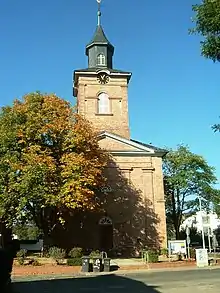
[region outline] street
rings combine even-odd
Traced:
[[[124,276],[120,275],[106,275],[87,277],[72,278],[68,277],[64,278],[46,277],[30,277],[26,279],[15,279],[14,287],[16,293],[73,293],[120,293],[172,293],[176,292],[181,293],[199,293],[204,292],[208,293],[210,292],[215,293],[219,292],[220,284],[220,269],[202,269],[200,270],[180,271],[152,272],[138,273],[138,272]]]

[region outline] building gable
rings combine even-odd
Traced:
[[[98,135],[99,145],[101,148],[106,150],[112,153],[127,153],[146,154],[153,155],[156,153],[154,148],[147,147],[141,144],[131,140],[118,136],[118,135],[107,132],[103,132]]]

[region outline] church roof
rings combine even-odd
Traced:
[[[115,48],[113,46],[108,40],[101,25],[98,25],[95,32],[93,37],[89,44],[86,46],[86,50],[87,49],[91,46],[95,44],[107,45],[111,47],[113,48],[111,49]]]
[[[73,72],[98,72],[99,70],[103,70],[103,68],[86,68],[82,69],[78,69]],[[131,73],[129,72],[115,69],[107,68],[106,70],[110,71],[109,72],[114,74],[115,73],[119,73],[131,75]]]
[[[141,154],[145,153],[145,154],[153,156],[155,155],[160,157],[164,157],[168,152],[167,150],[151,145],[153,144],[148,144],[137,141],[132,139],[128,139],[121,136],[117,134],[111,132],[111,133],[107,131],[100,131],[98,135],[99,138],[105,138],[107,137],[120,142],[126,145],[128,145],[132,146],[137,149],[136,150],[135,153],[137,154]],[[112,151],[110,150],[111,153],[128,153],[131,151],[127,151],[121,150],[120,149],[117,151]]]
[[[154,146],[151,144],[147,144],[136,140],[130,139],[132,141],[136,143],[144,146],[155,150],[157,152],[161,152],[168,153],[168,151],[164,149]]]

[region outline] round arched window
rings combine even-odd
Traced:
[[[100,93],[98,97],[98,113],[103,114],[108,114],[109,112],[109,96],[105,93]]]

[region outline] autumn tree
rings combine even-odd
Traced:
[[[0,115],[0,218],[10,226],[15,222],[33,221],[45,234],[49,234],[58,221],[62,221],[64,213],[76,210],[90,210],[96,208],[95,190],[103,184],[103,169],[107,161],[107,155],[99,148],[96,136],[89,123],[77,114],[68,102],[54,95],[41,94],[37,92],[29,94],[23,97],[22,101],[15,100],[12,107],[2,107]]]
[[[163,165],[165,190],[166,206],[166,210],[168,226],[170,231],[173,229],[177,240],[180,236],[180,227],[184,219],[184,215],[189,216],[198,210],[198,196],[203,197],[203,207],[208,208],[210,202],[218,196],[219,196],[219,191],[213,188],[216,182],[216,178],[214,174],[214,168],[208,165],[208,164],[204,158],[191,152],[188,147],[180,145],[176,150],[170,150],[165,159]]]
[[[201,51],[203,56],[207,58],[211,59],[215,62],[216,61],[220,61],[220,0],[202,0],[202,3],[200,4],[193,5],[193,10],[195,14],[193,18],[193,22],[195,23],[195,27],[189,32],[202,36],[201,47]]]

